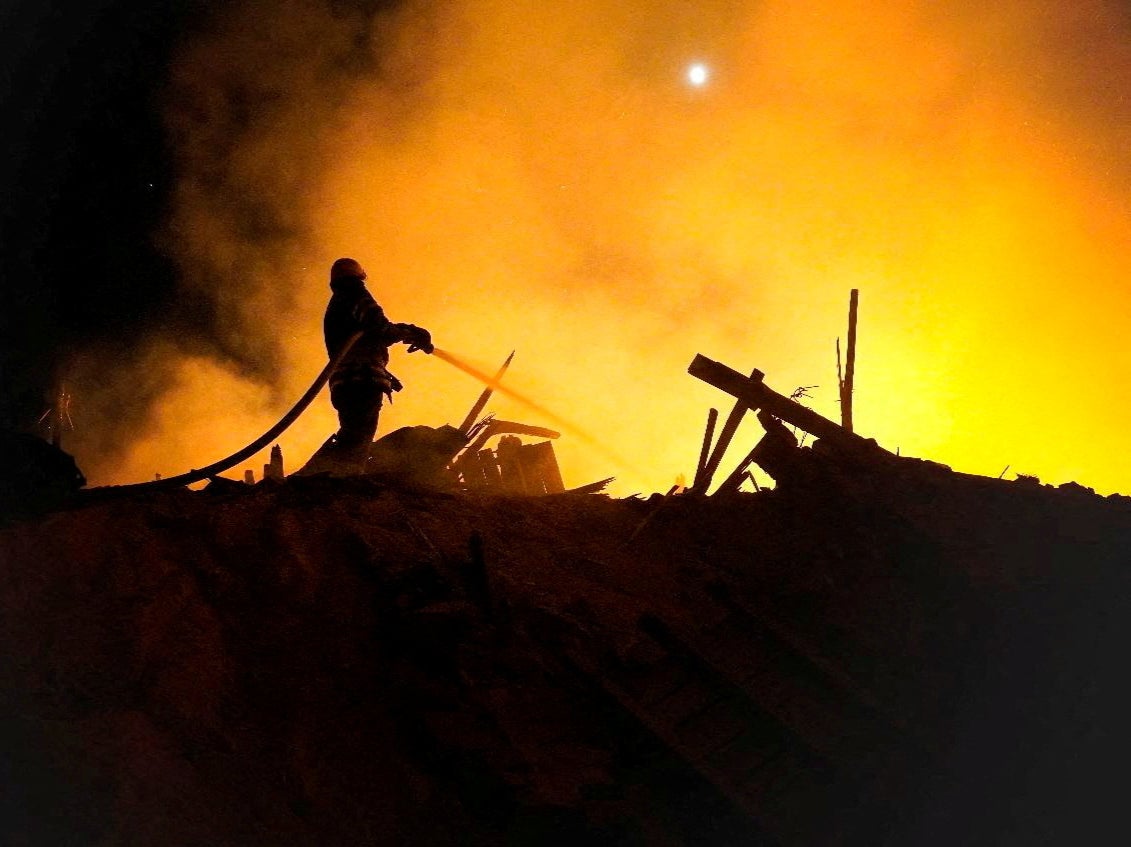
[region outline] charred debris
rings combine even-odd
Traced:
[[[859,291],[850,293],[847,340],[843,361],[839,338],[836,345],[840,422],[834,422],[802,404],[810,385],[785,396],[766,385],[764,372],[754,368],[747,376],[700,353],[691,362],[687,373],[732,397],[732,406],[720,429],[718,409],[710,408],[693,483],[673,486],[657,497],[725,497],[738,494],[746,483],[758,493],[762,491],[751,468],[758,466],[780,489],[807,490],[820,497],[833,487],[870,489],[914,477],[925,479],[944,473],[956,481],[1050,490],[1034,476],[1018,475],[1015,483],[957,472],[935,462],[896,455],[854,432],[853,407]],[[512,351],[458,426],[406,426],[373,441],[363,475],[375,482],[455,493],[482,493],[522,496],[604,492],[613,477],[566,489],[552,442],[562,435],[553,429],[483,414],[495,388],[504,377],[515,355]],[[4,434],[0,474],[0,514],[36,513],[63,505],[115,496],[128,490],[152,487],[153,483],[85,489],[86,479],[61,445],[63,432],[73,426],[69,412],[71,398],[64,385],[39,422],[50,443],[26,434]],[[721,464],[746,413],[755,414],[765,434],[729,471]],[[288,479],[280,446],[275,444],[260,476],[264,484],[278,484]],[[213,474],[205,490],[235,492],[257,483],[254,469],[244,469],[241,481]],[[356,467],[340,468],[316,462],[317,456],[289,476],[358,476]],[[1096,494],[1092,489],[1071,481],[1058,488],[1076,494]],[[203,480],[205,471],[189,472]],[[1130,500],[1112,494],[1109,500]]]
[[[287,474],[276,450],[257,485],[217,477],[200,493],[178,488],[134,500],[92,490],[86,507],[10,524],[1,530],[0,783],[0,832],[12,843],[242,844],[695,845],[1102,844],[1123,819],[1120,778],[1131,746],[1122,669],[1131,635],[1131,499],[1099,497],[1088,489],[960,474],[932,462],[896,456],[853,431],[850,415],[835,423],[767,385],[766,378],[696,355],[688,371],[734,400],[725,420],[711,412],[694,481],[686,491],[619,500],[564,491],[548,430],[486,415],[487,390],[457,427],[404,427],[376,441],[366,475]],[[733,470],[721,464],[743,416],[753,410],[766,432]],[[740,492],[752,462],[776,481],[772,491]],[[82,485],[72,462],[53,472],[68,492]],[[840,397],[850,399],[854,357],[850,342]]]
[[[832,489],[868,491],[887,485],[895,490],[917,479],[925,483],[945,477],[959,485],[996,486],[1001,490],[1055,490],[1032,476],[1018,475],[1014,482],[977,475],[955,472],[934,461],[897,455],[854,431],[853,406],[859,302],[859,290],[850,291],[846,345],[835,342],[840,423],[830,420],[800,402],[812,386],[802,386],[787,396],[767,386],[764,372],[756,368],[746,375],[699,353],[688,366],[688,374],[729,395],[733,403],[720,429],[718,409],[710,408],[694,478],[690,486],[676,485],[652,498],[691,497],[724,498],[741,493],[747,482],[756,494],[763,491],[752,470],[755,465],[774,481],[776,488],[825,496]],[[458,427],[403,427],[373,442],[366,474],[376,479],[435,488],[442,491],[527,495],[603,492],[613,477],[566,490],[551,441],[561,436],[555,430],[483,414],[494,388],[486,387]],[[729,471],[722,463],[746,414],[754,414],[765,434]],[[264,465],[264,479],[283,480],[281,460],[275,449],[270,465]],[[1096,495],[1094,490],[1072,481],[1059,485],[1059,492]],[[495,374],[493,385],[503,378],[514,357],[513,351]],[[1131,503],[1131,498],[1111,494],[1109,501]],[[308,476],[313,469],[305,466],[296,473]]]
[[[423,425],[402,427],[373,442],[363,475],[395,484],[424,487],[451,493],[466,492],[532,496],[567,493],[552,443],[561,433],[548,428],[499,418],[493,414],[482,415],[497,385],[503,378],[514,356],[513,351],[458,426],[445,425],[437,428]],[[321,463],[317,455],[295,473],[300,476],[339,475]],[[612,481],[612,477],[569,490],[569,493],[599,493]],[[358,474],[354,467],[340,475],[350,476]]]

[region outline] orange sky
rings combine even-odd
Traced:
[[[573,2],[552,7],[528,0],[410,4],[376,20],[324,13],[316,2],[248,3],[185,48],[171,85],[197,99],[170,104],[170,127],[185,173],[167,234],[189,287],[207,292],[229,315],[232,348],[277,360],[270,386],[250,380],[222,360],[183,357],[144,438],[122,456],[78,455],[92,484],[135,481],[201,466],[248,443],[283,413],[323,366],[321,322],[332,259],[353,255],[370,271],[370,288],[391,318],[429,327],[437,344],[492,372],[516,348],[507,383],[607,442],[606,452],[566,436],[556,444],[567,486],[615,475],[614,495],[667,490],[678,474],[693,474],[708,407],[729,410],[729,398],[685,374],[697,352],[744,372],[758,366],[778,392],[812,384],[812,408],[837,420],[835,338],[844,336],[849,289],[861,290],[855,428],[890,449],[994,477],[1003,470],[1131,494],[1131,464],[1121,438],[1128,410],[1129,190],[1124,92],[1131,87],[1131,26],[1117,5],[1085,0],[1066,10],[1051,2],[1010,3],[1001,11],[961,2]],[[389,366],[407,386],[382,416],[381,433],[405,425],[459,423],[481,387],[440,360],[400,348]],[[325,395],[281,440],[289,470],[298,466],[336,426]],[[286,237],[256,238],[231,210],[232,197],[252,198],[289,224]],[[246,124],[233,128],[230,104],[214,92],[235,83],[272,93]],[[725,473],[761,432],[748,421],[719,473]],[[501,397],[488,407],[503,417],[548,424]],[[695,60],[711,68],[706,86],[689,86],[685,70]]]

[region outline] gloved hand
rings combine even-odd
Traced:
[[[430,355],[434,349],[429,332],[423,328],[410,324],[406,326],[403,341],[409,345],[408,352],[413,352],[417,350],[422,350]]]

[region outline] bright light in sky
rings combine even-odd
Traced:
[[[701,63],[694,63],[688,69],[687,74],[687,78],[690,84],[697,87],[704,85],[708,79],[709,73],[707,66]]]

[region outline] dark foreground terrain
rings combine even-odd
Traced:
[[[372,479],[291,478],[286,482],[79,500],[62,511],[10,521],[0,529],[0,843],[18,845],[560,845],[1124,844],[1129,698],[1124,692],[1131,638],[1131,502],[1079,489],[966,477],[920,462],[893,468],[747,495],[613,500],[600,494],[504,498],[409,490]]]

